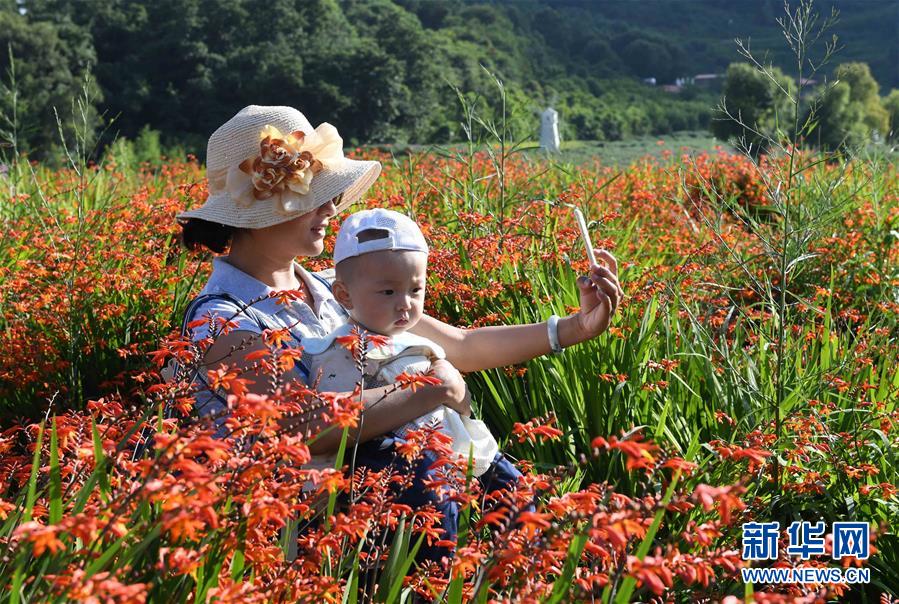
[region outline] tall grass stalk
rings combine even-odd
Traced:
[[[830,365],[829,360],[816,371],[795,372],[787,363],[801,353],[799,344],[789,331],[803,321],[796,311],[798,304],[808,304],[807,294],[810,283],[801,276],[809,261],[830,262],[815,251],[822,236],[831,231],[857,205],[857,195],[864,182],[852,185],[846,193],[848,163],[844,157],[834,156],[817,157],[801,151],[798,145],[816,127],[814,107],[805,121],[802,93],[806,80],[820,71],[836,50],[836,39],[826,42],[821,60],[811,56],[812,47],[836,22],[836,12],[820,23],[811,2],[802,2],[795,8],[785,4],[785,15],[778,22],[795,60],[798,83],[797,92],[783,88],[768,66],[757,60],[748,45],[738,40],[739,51],[789,99],[790,115],[777,117],[774,132],[763,132],[754,124],[744,124],[741,116],[730,114],[723,103],[719,110],[763,141],[766,153],[760,154],[743,140],[736,144],[752,162],[758,176],[764,182],[765,207],[746,207],[737,199],[722,190],[718,181],[700,178],[702,197],[713,201],[710,207],[697,205],[692,208],[712,234],[723,253],[722,261],[743,275],[758,302],[749,304],[735,298],[733,289],[721,288],[733,314],[742,321],[751,321],[746,311],[759,310],[773,313],[766,344],[773,352],[774,366],[765,383],[753,382],[748,390],[753,400],[767,401],[768,412],[756,418],[756,422],[766,417],[772,418],[779,447],[784,445],[783,418],[800,402],[803,395],[815,396]],[[754,247],[734,245],[726,230],[734,218],[746,227],[751,241],[764,251],[761,257],[747,256],[746,252]],[[710,341],[710,345],[727,360],[728,379],[742,381],[739,368],[730,361],[734,350]],[[781,490],[783,459],[777,454],[772,463],[772,488],[775,493]],[[691,199],[689,187],[685,186],[686,198]],[[838,162],[837,169],[830,169],[831,162]]]

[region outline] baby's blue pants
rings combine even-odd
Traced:
[[[429,504],[442,514],[441,526],[443,533],[440,539],[456,542],[459,520],[459,504],[424,487],[424,481],[436,479],[440,468],[430,469],[437,457],[431,452],[426,450],[421,457],[410,463],[404,458],[396,453],[394,446],[396,442],[402,442],[401,436],[391,435],[374,439],[358,446],[356,466],[368,468],[373,471],[380,471],[392,465],[397,473],[412,472],[414,476],[411,486],[403,490],[395,489],[396,502],[409,505],[413,510]],[[479,479],[485,493],[512,487],[523,474],[501,453],[497,453],[489,469]],[[420,562],[431,560],[439,562],[443,556],[452,557],[453,548],[439,547],[435,544],[429,545],[424,541],[416,558]],[[530,505],[526,510],[533,511],[534,507]]]

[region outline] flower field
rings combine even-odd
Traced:
[[[271,353],[255,358],[258,371],[274,375],[279,386],[267,398],[245,393],[245,376],[223,369],[209,379],[231,393],[227,438],[214,439],[212,426],[190,417],[190,376],[215,335],[229,328],[226,317],[195,323],[210,336],[197,347],[177,333],[183,311],[210,271],[209,256],[181,250],[174,215],[206,198],[205,173],[195,160],[136,166],[113,154],[102,163],[55,170],[22,161],[0,176],[0,303],[3,307],[0,364],[0,580],[4,602],[369,601],[680,602],[882,601],[899,594],[899,177],[896,167],[876,160],[828,161],[796,150],[757,163],[726,153],[639,161],[621,172],[601,165],[564,165],[489,149],[380,158],[385,170],[363,205],[397,209],[417,219],[431,245],[426,312],[463,327],[534,322],[577,309],[576,277],[588,268],[569,203],[586,211],[595,244],[617,255],[626,297],[608,333],[556,356],[467,376],[477,411],[526,475],[513,493],[484,494],[458,461],[449,460],[441,434],[422,430],[401,452],[411,460],[427,449],[443,457],[446,478],[438,483],[463,506],[455,559],[443,566],[413,564],[419,546],[439,539],[434,510],[409,508],[391,500],[404,475],[356,470],[346,430],[361,421],[358,403],[280,380],[302,352],[280,348],[278,333],[266,334]],[[832,558],[831,550],[805,561],[786,555],[787,525],[799,520],[870,522],[870,559]],[[324,408],[333,430],[344,430],[340,468],[321,471],[307,468],[309,435],[286,432],[277,421],[312,406]],[[741,567],[868,567],[870,584],[744,585]],[[778,559],[750,563],[741,558],[742,523],[780,521],[780,553]],[[173,357],[181,363],[180,379],[164,383],[159,370]],[[306,268],[330,267],[328,251]],[[409,377],[395,388],[415,388],[418,380]],[[537,511],[511,515],[535,500]]]

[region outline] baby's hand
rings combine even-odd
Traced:
[[[431,364],[431,369],[434,376],[441,380],[442,386],[446,392],[446,398],[444,405],[454,410],[464,417],[470,417],[471,413],[471,400],[470,393],[465,382],[460,373],[452,364],[443,359],[436,359]]]

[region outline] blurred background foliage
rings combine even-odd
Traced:
[[[716,127],[714,109],[723,90],[739,105],[755,107],[751,116],[763,130],[772,120],[780,100],[743,65],[736,65],[735,37],[750,38],[754,48],[781,48],[774,19],[783,12],[779,0],[743,3],[709,0],[642,2],[403,0],[0,0],[0,108],[6,133],[14,130],[17,148],[41,159],[52,155],[58,136],[54,107],[62,116],[87,85],[101,147],[122,136],[134,141],[146,128],[156,133],[162,148],[204,156],[206,139],[213,130],[246,104],[287,104],[300,107],[315,125],[326,120],[338,125],[348,145],[380,143],[444,143],[464,139],[455,88],[472,97],[492,89],[491,73],[506,83],[506,113],[515,117],[508,125],[512,139],[535,138],[538,112],[551,103],[561,112],[562,139],[609,141],[711,127],[719,139],[741,135],[725,122]],[[875,130],[883,140],[894,129],[899,103],[895,90],[881,100],[880,93],[899,87],[899,42],[894,34],[899,2],[835,2],[842,15],[834,31],[846,45],[839,60],[854,62],[844,68],[845,82],[826,91],[823,115],[837,125],[814,143],[831,148],[868,139]],[[717,78],[667,91],[661,87],[702,73],[719,74]],[[766,57],[794,78],[787,55]],[[481,112],[502,113],[495,95],[488,95]],[[827,12],[831,3],[820,3],[819,10]]]

